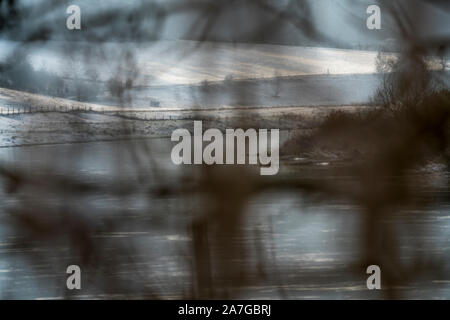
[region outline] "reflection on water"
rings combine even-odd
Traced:
[[[188,294],[193,281],[191,244],[192,236],[187,226],[199,211],[198,206],[204,203],[194,194],[157,196],[148,192],[155,186],[182,184],[187,168],[175,167],[170,160],[170,144],[165,139],[154,139],[146,141],[102,142],[0,149],[0,162],[17,166],[36,178],[42,186],[46,186],[46,172],[58,177],[69,176],[79,182],[118,187],[140,185],[126,193],[105,192],[101,187],[88,193],[37,188],[7,194],[8,183],[3,180],[0,233],[0,290],[2,297],[37,298],[54,298],[67,296],[65,266],[76,263],[89,272],[83,273],[83,290],[74,294],[80,298],[142,297],[142,292],[148,293],[148,297],[181,298]],[[332,200],[319,203],[293,192],[267,191],[247,202],[246,213],[240,227],[245,231],[228,241],[240,241],[249,258],[245,262],[250,275],[237,294],[237,298],[382,298],[381,293],[367,290],[365,271],[358,265],[362,247],[360,230],[361,216],[358,207],[344,201]],[[423,264],[437,263],[436,273],[419,278],[410,279],[403,286],[407,298],[450,298],[450,276],[448,264],[450,257],[449,235],[450,229],[449,202],[444,199],[449,190],[439,186],[422,187],[420,196],[434,199],[432,208],[426,212],[401,210],[385,222],[405,221],[398,230],[401,250],[401,263],[407,264],[418,252],[422,253]],[[45,240],[24,247],[22,240],[27,239],[27,229],[15,229],[11,227],[14,209],[29,205],[25,209],[41,215],[45,221],[53,214],[68,212],[84,219],[70,218],[67,223],[87,223],[91,229],[92,245],[101,244],[102,252],[95,252],[97,258],[105,262],[101,267],[91,268],[74,259],[80,258],[64,243],[48,246]],[[283,167],[281,171],[301,175],[315,175],[314,170]],[[114,291],[114,285],[126,286],[127,291]],[[150,159],[146,156],[149,150],[154,157]],[[409,219],[400,220],[407,214]],[[107,228],[108,222],[115,227]]]

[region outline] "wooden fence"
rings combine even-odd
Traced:
[[[121,110],[99,109],[93,109],[89,107],[73,106],[56,106],[52,107],[0,107],[0,116],[11,116],[28,114],[47,113],[88,113],[101,114],[121,117],[126,119],[135,120],[190,120],[197,119],[199,115],[195,116],[192,112],[181,112],[178,114],[168,114],[163,111],[135,110]]]

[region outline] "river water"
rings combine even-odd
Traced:
[[[62,298],[67,296],[65,267],[69,264],[82,264],[68,248],[65,235],[34,242],[29,239],[29,226],[14,223],[18,208],[45,217],[55,208],[62,209],[85,219],[90,228],[94,246],[98,245],[105,253],[98,258],[108,265],[88,266],[82,291],[70,294],[76,298],[135,298],[149,287],[159,298],[184,298],[193,280],[189,265],[191,235],[187,226],[200,200],[169,195],[157,197],[145,191],[163,185],[179,185],[190,168],[174,166],[170,160],[170,145],[166,139],[153,139],[142,141],[118,141],[8,148],[0,148],[0,161],[4,166],[19,168],[30,175],[37,177],[37,186],[23,188],[7,194],[9,183],[2,179],[0,239],[0,292],[3,298],[12,297],[30,299]],[[353,267],[361,256],[361,214],[358,206],[346,201],[332,200],[319,202],[292,192],[268,191],[248,200],[241,229],[245,230],[242,245],[247,248],[250,274],[265,273],[264,280],[245,285],[234,294],[236,298],[349,299],[384,297],[383,292],[368,291],[365,283],[367,276],[363,270],[355,271]],[[424,263],[438,263],[436,271],[410,279],[402,285],[402,296],[408,298],[450,298],[450,224],[448,188],[436,178],[435,187],[424,187],[420,194],[434,200],[426,211],[420,209],[410,212],[398,233],[402,260],[406,265],[418,252],[422,254]],[[48,177],[71,178],[82,183],[96,184],[107,188],[85,193],[52,189],[47,186]],[[104,191],[122,186],[125,182],[143,186],[129,193],[115,194]],[[315,175],[314,168],[300,169],[282,166],[280,174]],[[118,286],[126,282],[127,290],[117,296],[113,284]],[[258,258],[266,262],[261,271]],[[105,220],[113,226],[107,229]]]

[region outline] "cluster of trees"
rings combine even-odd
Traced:
[[[0,86],[16,90],[20,90],[32,93],[75,99],[79,101],[86,101],[94,99],[101,88],[98,82],[88,81],[89,79],[66,78],[54,73],[48,71],[44,68],[39,69],[35,69],[31,63],[24,57],[20,59],[15,58],[6,60],[6,62],[0,63]]]

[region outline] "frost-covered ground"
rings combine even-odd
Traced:
[[[45,96],[7,89],[0,87],[0,147],[41,144],[80,142],[118,139],[125,138],[169,137],[174,129],[182,127],[190,128],[194,120],[208,121],[210,126],[220,128],[238,123],[244,123],[253,127],[285,129],[291,131],[298,129],[308,129],[315,126],[327,114],[335,110],[355,111],[360,110],[365,106],[314,106],[304,107],[296,106],[274,107],[226,107],[202,109],[160,108],[126,108],[90,103],[84,103],[72,100]],[[13,109],[20,114],[10,114]]]
[[[244,123],[252,127],[275,128],[288,130],[301,129],[308,129],[315,126],[324,115],[336,109],[352,111],[364,108],[359,106],[319,107],[258,107],[236,108],[228,107],[204,109],[154,108],[139,109],[127,108],[80,102],[66,99],[49,97],[0,88],[0,121],[0,147],[6,147],[26,145],[81,142],[137,138],[162,137],[169,137],[174,129],[182,127],[191,128],[194,120],[208,121],[210,127],[223,128],[238,123]],[[16,112],[25,110],[25,113],[11,114],[13,107]],[[6,114],[9,108],[10,114]]]

